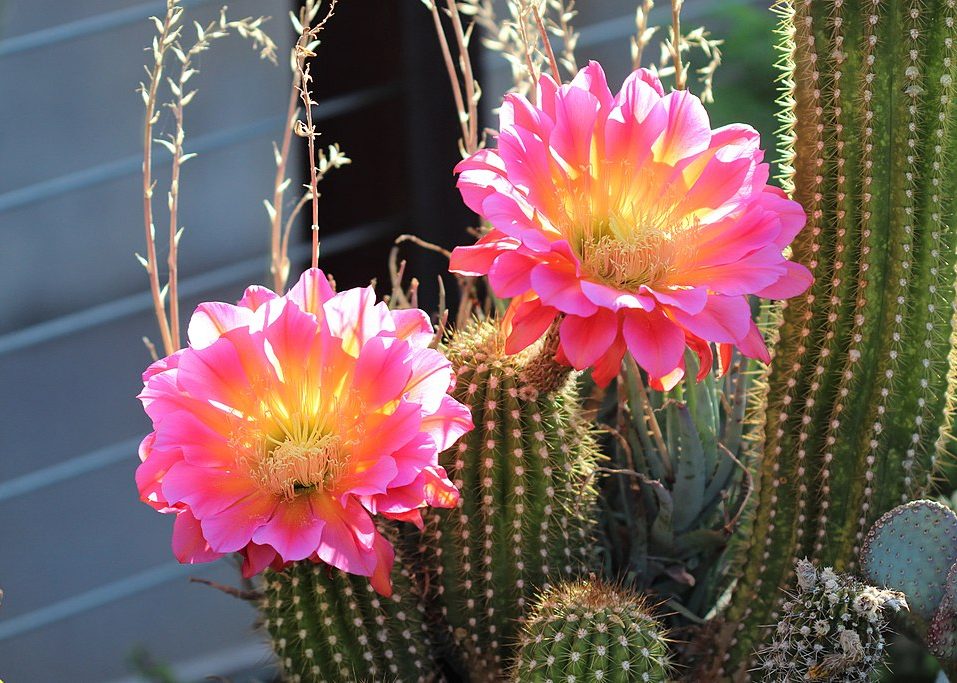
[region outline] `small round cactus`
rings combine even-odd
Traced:
[[[829,567],[819,571],[807,559],[796,562],[797,591],[782,606],[783,615],[778,623],[771,643],[759,653],[765,681],[817,681],[828,683],[867,681],[882,668],[885,654],[886,609],[894,612],[908,608],[903,594],[870,586],[836,573]]]
[[[546,591],[534,608],[520,637],[521,647],[512,670],[512,683],[658,682],[667,681],[670,669],[667,639],[660,624],[651,616],[646,598],[595,580],[561,584]]]

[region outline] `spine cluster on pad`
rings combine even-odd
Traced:
[[[293,683],[345,683],[373,681],[424,683],[434,680],[435,668],[421,596],[407,568],[398,557],[393,574],[393,594],[388,598],[374,592],[366,577],[350,575],[321,564],[299,562],[280,572],[270,571],[264,574],[260,609],[285,679]]]
[[[661,626],[651,614],[644,599],[634,594],[594,580],[560,584],[545,591],[535,606],[520,636],[521,647],[512,670],[513,683],[660,682],[668,680],[670,669],[667,639]]]
[[[757,500],[740,581],[727,614],[723,673],[744,678],[761,628],[780,617],[780,588],[790,581],[795,560],[806,556],[840,570],[853,569],[868,527],[883,512],[927,489],[949,430],[949,403],[954,383],[948,369],[954,310],[954,268],[957,249],[954,80],[957,76],[957,1],[948,0],[792,0],[780,3],[786,69],[785,130],[789,151],[784,163],[793,193],[808,212],[808,224],[792,245],[794,259],[811,268],[816,281],[808,293],[787,303],[780,316],[764,411],[763,452],[756,478]]]
[[[515,356],[504,355],[502,334],[496,324],[485,321],[457,333],[446,350],[458,376],[454,397],[472,408],[475,429],[443,457],[443,465],[462,494],[457,509],[431,511],[419,550],[432,572],[430,600],[435,600],[472,680],[496,680],[507,667],[528,600],[551,582],[582,575],[590,560],[596,445],[581,411],[581,401],[574,379],[566,378],[556,390],[555,373],[525,373],[528,367],[540,369],[539,347]],[[536,386],[534,379],[546,375],[548,387]]]

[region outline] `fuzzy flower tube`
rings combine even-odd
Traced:
[[[458,164],[459,186],[466,203],[492,226],[475,246],[458,247],[452,254],[451,270],[467,275],[487,275],[496,295],[510,298],[508,352],[517,353],[539,338],[560,317],[558,360],[581,370],[592,366],[595,380],[603,385],[616,375],[626,349],[649,375],[654,387],[668,389],[682,378],[686,346],[699,355],[702,374],[714,365],[710,343],[718,343],[727,356],[733,344],[749,357],[769,359],[763,338],[751,319],[748,295],[782,300],[805,291],[812,281],[808,269],[782,255],[805,222],[804,209],[767,183],[769,175],[756,130],[740,123],[713,130],[701,100],[685,90],[666,93],[657,77],[642,68],[630,74],[618,94],[611,93],[600,65],[592,61],[568,84],[559,85],[547,74],[539,80],[535,105],[521,95],[508,95],[501,109],[498,150],[483,149]]]
[[[244,557],[243,574],[249,576],[304,559],[324,563],[349,573],[368,577],[377,591],[388,596],[394,548],[376,529],[374,516],[421,523],[421,510],[427,506],[452,507],[459,494],[438,463],[438,455],[472,427],[469,410],[447,394],[455,380],[449,361],[428,346],[434,333],[426,315],[419,310],[389,311],[368,288],[335,293],[321,270],[311,269],[284,297],[262,287],[249,287],[239,304],[201,303],[188,325],[189,346],[149,366],[140,398],[155,430],[143,440],[136,478],[142,500],[161,512],[174,514],[173,551],[182,563],[206,562],[236,551]]]

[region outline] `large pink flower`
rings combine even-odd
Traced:
[[[243,554],[245,576],[303,559],[324,562],[348,572],[370,577],[375,590],[388,595],[394,549],[376,530],[373,515],[421,523],[420,509],[427,505],[453,507],[459,496],[436,457],[473,426],[468,409],[447,395],[454,377],[449,361],[428,346],[434,333],[426,315],[420,310],[391,311],[376,300],[372,288],[334,292],[321,270],[308,271],[285,297],[260,287],[249,287],[238,306],[221,303],[200,304],[189,323],[189,347],[153,364],[144,374],[145,387],[140,397],[155,429],[142,443],[136,479],[143,500],[161,512],[174,513],[173,550],[180,562],[204,562],[235,551]]]
[[[501,109],[498,150],[484,149],[458,164],[459,186],[466,203],[493,227],[475,246],[459,247],[453,252],[451,270],[468,275],[488,275],[492,289],[501,297],[512,297],[507,319],[512,328],[505,349],[514,353],[538,339],[560,315],[558,359],[580,369],[593,367],[595,380],[603,385],[616,375],[626,348],[658,386],[671,387],[682,375],[685,346],[698,353],[703,374],[712,368],[711,342],[719,343],[726,354],[734,344],[746,355],[768,360],[766,345],[751,318],[747,295],[783,299],[805,291],[812,279],[808,270],[781,255],[806,220],[801,206],[767,183],[769,173],[756,130],[741,124],[713,130],[699,98],[683,90],[665,94],[657,77],[642,68],[629,75],[617,96],[611,93],[600,65],[593,62],[579,72],[571,83],[559,86],[547,75],[539,81],[536,106],[520,95],[508,95]]]

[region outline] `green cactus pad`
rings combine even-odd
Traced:
[[[393,572],[393,594],[389,598],[378,595],[370,586],[368,578],[350,575],[327,566],[310,562],[298,562],[281,572],[269,571],[263,577],[261,610],[285,679],[293,683],[353,683],[379,681],[425,683],[434,679],[435,666],[432,660],[422,602],[408,572],[398,556]]]
[[[651,615],[645,599],[641,596],[597,581],[592,580],[560,585],[545,591],[532,611],[520,637],[521,647],[513,668],[511,680],[515,683],[663,682],[668,679],[670,669],[667,641],[661,626]]]
[[[549,582],[581,575],[590,556],[596,446],[580,407],[581,401],[574,380],[568,380],[568,370],[543,362],[539,347],[515,356],[504,355],[502,335],[496,325],[487,321],[457,333],[446,350],[458,375],[454,396],[471,408],[476,428],[440,459],[462,495],[456,510],[435,510],[427,521],[421,549],[425,564],[433,571],[430,600],[438,604],[452,636],[466,660],[464,665],[473,680],[496,680],[509,658],[526,602]]]
[[[955,562],[948,572],[946,579],[943,598],[929,626],[925,641],[932,653],[943,660],[957,663],[957,562]]]
[[[866,585],[828,568],[818,571],[807,559],[796,562],[797,589],[782,606],[783,615],[776,627],[770,643],[758,653],[765,681],[776,683],[782,681],[818,681],[822,683],[847,683],[870,680],[883,668],[888,613],[908,608],[903,594]]]
[[[925,621],[930,621],[944,598],[949,569],[957,558],[957,515],[947,507],[929,500],[919,500],[898,507],[884,514],[875,524],[866,538],[861,555],[861,571],[869,582],[903,592],[906,596],[912,612]]]

